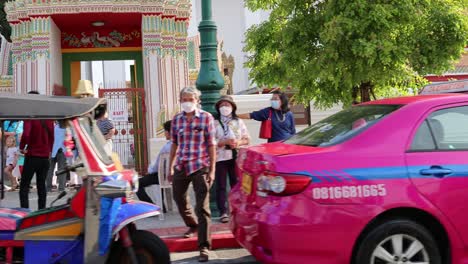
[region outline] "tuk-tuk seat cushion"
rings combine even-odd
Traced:
[[[17,222],[26,216],[31,212],[31,210],[26,208],[0,208],[0,230],[16,230],[17,226]]]

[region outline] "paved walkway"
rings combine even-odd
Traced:
[[[210,259],[209,264],[239,264],[241,263],[246,264],[260,264],[260,262],[257,262],[254,257],[250,255],[248,251],[244,249],[225,249],[221,250],[214,250],[209,252]],[[193,252],[172,253],[171,258],[172,264],[198,264],[198,251],[191,251]]]
[[[182,220],[177,211],[165,213],[163,219],[159,216],[143,219],[136,222],[138,229],[149,230],[161,237],[166,243],[171,252],[179,252],[192,251],[197,249],[197,238],[195,237],[187,239],[182,236],[187,230]],[[211,232],[212,230],[213,249],[228,248],[240,248],[229,229],[229,225],[220,223],[218,218],[213,218]],[[19,194],[18,190],[13,192],[5,192],[5,199],[0,201],[0,207],[7,207],[12,208],[19,207]],[[32,210],[37,210],[37,194],[35,189],[33,189],[30,194],[30,206]],[[56,205],[60,205],[66,203],[67,199],[72,197],[74,193],[74,190],[69,190],[67,195],[53,204]],[[47,200],[47,205],[50,206],[50,203],[58,196],[59,192],[48,193]]]

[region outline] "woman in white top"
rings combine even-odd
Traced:
[[[229,178],[231,189],[237,182],[238,177],[236,176],[235,163],[237,155],[237,151],[240,146],[248,145],[250,141],[250,138],[246,127],[243,121],[237,117],[236,112],[237,107],[231,96],[224,95],[216,104],[215,107],[218,114],[216,122],[217,156],[216,170],[215,174],[216,180],[216,194],[217,206],[221,216],[220,221],[224,223],[228,222],[229,218],[227,214],[226,203],[226,194],[227,178]]]

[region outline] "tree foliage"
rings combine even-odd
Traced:
[[[382,95],[391,95],[411,88],[415,90],[425,82],[422,76],[432,73],[439,74],[449,69],[462,53],[468,38],[468,28],[465,5],[468,0],[413,0],[403,1],[369,0],[246,0],[247,7],[253,11],[261,9],[272,10],[268,20],[247,30],[245,51],[250,55],[246,64],[251,69],[250,78],[259,85],[291,86],[298,90],[296,98],[303,101],[314,100],[317,106],[325,107],[340,102],[350,104],[353,100],[368,101],[373,94]]]
[[[0,0],[0,33],[7,41],[11,42],[11,28],[9,22],[7,21],[7,17],[6,13],[4,9],[6,1],[7,0]]]

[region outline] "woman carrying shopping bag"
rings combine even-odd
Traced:
[[[271,106],[251,113],[239,114],[238,117],[245,119],[252,119],[262,122],[259,138],[263,138],[268,139],[268,142],[273,142],[285,140],[287,139],[296,133],[293,113],[290,111],[288,99],[285,93],[278,91],[272,93]]]

